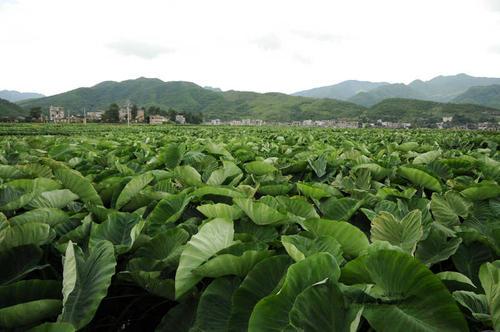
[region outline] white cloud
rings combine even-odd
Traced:
[[[120,54],[128,56],[136,56],[140,58],[147,59],[152,59],[157,57],[163,54],[176,52],[173,48],[164,47],[160,45],[138,41],[124,40],[113,42],[107,44],[107,46]]]
[[[253,40],[252,42],[256,44],[260,49],[267,51],[273,51],[281,49],[282,45],[280,40],[276,35],[272,34],[268,34],[263,36],[262,36]]]

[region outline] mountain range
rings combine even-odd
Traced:
[[[26,116],[29,112],[25,109],[5,99],[0,98],[0,119],[3,118],[15,118],[19,116],[23,116],[22,117]]]
[[[338,99],[355,103],[364,106],[369,107],[374,105],[385,99],[392,98],[399,98],[416,99],[440,102],[461,102],[466,99],[460,96],[465,93],[471,88],[488,86],[500,84],[500,78],[475,77],[463,74],[448,76],[438,76],[428,81],[416,80],[408,84],[398,83],[391,84],[387,83],[378,83],[362,81],[345,81],[338,84],[297,92],[292,95],[320,98],[327,98]],[[481,104],[487,106],[492,106],[491,104],[487,104],[473,97],[469,97],[467,102]]]
[[[46,97],[42,94],[30,92],[21,92],[13,90],[0,90],[0,98],[11,102],[16,102],[28,99]]]
[[[47,110],[50,105],[62,106],[73,114],[82,113],[84,108],[88,111],[106,109],[112,103],[124,104],[129,101],[142,107],[156,106],[166,110],[170,108],[183,112],[202,113],[205,119],[216,119],[227,120],[249,118],[285,122],[310,119],[314,120],[335,119],[402,121],[415,123],[430,120],[438,123],[442,116],[459,115],[471,121],[495,121],[500,119],[500,110],[492,107],[469,104],[457,104],[420,100],[421,92],[403,96],[407,98],[393,98],[401,90],[405,90],[407,86],[400,84],[374,83],[357,81],[345,82],[334,88],[338,94],[344,93],[344,99],[348,94],[357,93],[346,101],[328,98],[319,98],[289,95],[281,93],[261,93],[241,91],[221,91],[220,89],[203,87],[191,82],[177,81],[165,82],[159,79],[142,77],[120,82],[106,81],[91,87],[80,88],[52,96],[21,101],[17,103],[26,110],[36,106]],[[376,96],[377,102],[371,101],[369,106],[360,105],[351,101],[369,92],[358,92],[360,87],[370,89],[370,96]],[[442,88],[443,95],[457,89]],[[386,88],[384,93],[380,92],[381,88]]]

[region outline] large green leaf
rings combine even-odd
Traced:
[[[259,301],[252,312],[249,322],[249,331],[281,331],[287,328],[290,324],[289,312],[292,308],[297,296],[308,287],[326,279],[337,281],[340,275],[340,270],[333,256],[327,253],[318,253],[296,263],[291,266],[288,270],[282,285],[277,293],[268,296]]]
[[[185,153],[186,148],[185,144],[180,144],[172,143],[161,149],[158,157],[159,161],[165,164],[168,169],[173,169],[180,164]]]
[[[231,299],[232,295],[239,285],[239,281],[234,278],[217,278],[206,288],[201,297],[197,309],[195,323],[191,331],[203,331],[210,332],[226,331],[228,326],[231,310]]]
[[[217,278],[222,276],[233,275],[244,277],[252,269],[254,265],[266,258],[270,257],[273,252],[265,250],[247,250],[240,255],[226,254],[221,254],[209,260],[194,270],[194,273],[199,276],[204,277]]]
[[[223,167],[212,172],[206,183],[210,185],[219,185],[223,184],[226,180],[227,179],[238,175],[242,173],[241,169],[234,163],[229,161],[223,161]]]
[[[366,236],[360,229],[346,222],[328,220],[324,219],[309,219],[304,222],[304,225],[307,230],[313,233],[316,237],[325,236],[331,236],[341,244],[342,250],[345,255],[351,257],[356,257],[363,251],[368,248],[369,244],[368,238]]]
[[[223,218],[233,220],[237,220],[242,216],[242,212],[240,208],[236,206],[222,203],[218,203],[214,204],[206,204],[198,206],[197,209],[199,211],[208,218]]]
[[[0,266],[2,267],[0,270],[0,285],[8,284],[23,278],[27,274],[37,269],[44,267],[46,265],[39,265],[43,252],[41,249],[34,245],[24,245],[22,246],[14,247],[0,252]]]
[[[184,194],[178,194],[174,195],[168,196],[159,201],[153,210],[147,218],[147,225],[148,233],[154,235],[164,228],[166,224],[171,223],[176,221],[180,218],[186,207],[189,203],[192,198]]]
[[[441,192],[442,188],[440,182],[434,177],[428,173],[422,170],[414,168],[406,167],[400,167],[398,171],[400,175],[410,181],[414,184],[430,190],[437,192]]]
[[[365,305],[363,315],[374,329],[378,331],[405,331],[409,332],[418,331],[469,331],[464,318],[451,295],[439,278],[435,275],[425,266],[407,254],[393,250],[382,249],[375,251],[368,255],[366,262],[367,271],[376,286],[380,290],[381,304]]]
[[[287,236],[282,236],[281,241],[287,252],[295,261],[299,261],[305,259],[305,257],[321,252],[327,252],[334,256],[339,264],[343,261],[341,244],[331,236],[320,236],[316,238],[309,238],[299,235],[289,235]]]
[[[256,264],[253,269],[249,272],[239,287],[235,292],[232,299],[232,307],[229,325],[229,331],[247,331],[249,318],[254,307],[258,301],[271,293],[276,287],[282,278],[291,261],[288,256],[275,256],[266,259]]]
[[[117,254],[122,254],[130,250],[135,241],[141,232],[145,222],[139,215],[131,213],[119,212],[109,213],[106,221],[100,224],[93,225],[90,238],[90,245],[92,246],[96,245],[101,241],[106,240],[110,242],[114,245]]]
[[[249,198],[235,198],[234,201],[237,206],[243,210],[248,217],[257,225],[266,225],[281,222],[287,220],[287,216],[281,213],[277,210],[271,207],[264,203],[260,202],[256,202]]]
[[[371,241],[386,241],[393,245],[398,246],[409,253],[413,254],[417,243],[421,238],[423,234],[422,223],[422,215],[420,210],[414,210],[409,213],[401,220],[397,220],[391,213],[383,211],[372,221],[371,228]]]
[[[57,224],[67,222],[69,218],[68,214],[62,210],[57,208],[40,208],[38,209],[31,210],[15,216],[9,219],[9,223],[12,225],[19,225],[27,223],[34,222],[45,223],[53,227]]]
[[[66,207],[69,203],[78,199],[80,197],[67,189],[63,189],[61,190],[55,190],[42,192],[37,195],[29,202],[29,206],[33,208],[62,208]]]
[[[437,221],[445,225],[449,226],[458,225],[460,221],[459,217],[463,218],[467,216],[472,205],[466,201],[461,194],[453,191],[449,191],[442,195],[433,192],[431,203],[431,209],[433,214]]]
[[[88,254],[84,254],[81,249],[70,241],[67,248],[63,264],[63,309],[58,318],[58,322],[64,322],[71,323],[76,329],[80,329],[87,325],[93,318],[98,308],[101,301],[106,295],[108,288],[111,283],[111,279],[115,272],[116,263],[113,246],[109,241],[103,241],[96,243]]]
[[[458,303],[469,310],[472,315],[476,320],[491,324],[491,316],[489,313],[488,303],[485,294],[477,294],[473,292],[467,291],[453,291],[453,296]]]
[[[500,196],[500,185],[492,184],[482,183],[475,185],[465,189],[460,193],[468,199],[474,201],[483,200],[492,198],[496,198]]]
[[[268,174],[274,172],[278,170],[271,164],[263,161],[253,161],[246,164],[245,163],[245,168],[248,173],[253,174],[258,176]]]
[[[197,234],[193,235],[191,239],[186,245],[181,255],[175,278],[175,288],[176,298],[179,298],[185,294],[203,278],[194,274],[192,271],[198,267],[219,251],[233,244],[233,234],[234,236],[233,222],[229,220],[218,218],[210,221],[203,225]]]
[[[45,323],[37,326],[28,330],[27,332],[73,332],[77,330],[71,324],[67,323],[59,323],[55,322],[57,323]]]
[[[484,288],[486,298],[491,316],[492,323],[495,330],[500,330],[500,259],[491,263],[486,263],[482,265],[479,272],[479,276],[483,290]]]
[[[332,197],[327,200],[321,204],[320,208],[325,217],[329,219],[335,220],[339,220],[348,221],[351,217],[359,208],[362,204],[362,202],[352,198],[338,198]]]
[[[346,332],[356,332],[361,318],[362,307],[353,305],[346,300],[336,281],[330,280],[325,281],[311,286],[298,295],[290,312],[290,320],[292,325],[297,329],[301,331],[314,331],[321,332],[325,331]]]
[[[52,240],[55,234],[51,230],[49,225],[41,223],[25,223],[27,224],[17,225],[3,229],[0,233],[0,252],[19,246],[28,245],[42,245]]]
[[[201,177],[201,176],[196,169],[190,166],[186,165],[184,166],[177,166],[174,170],[174,174],[175,178],[181,182],[184,186],[197,186],[201,184],[202,184]]]
[[[85,203],[91,203],[97,205],[103,205],[102,201],[100,197],[90,181],[79,173],[73,170],[61,167],[54,170],[54,174],[59,181],[63,184],[63,186],[79,196],[81,200]]]
[[[61,286],[60,282],[51,280],[24,280],[5,286],[0,286],[0,329],[22,328],[54,317],[61,311]]]
[[[425,264],[430,265],[446,260],[455,254],[455,253],[462,242],[462,239],[459,237],[448,239],[446,235],[438,229],[434,227],[432,227],[426,239],[419,243],[416,251],[415,256]]]
[[[115,208],[119,210],[124,206],[131,200],[155,178],[151,173],[144,173],[139,175],[132,178],[125,186],[120,193],[115,203]]]

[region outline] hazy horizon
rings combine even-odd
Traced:
[[[199,1],[71,1],[0,0],[0,30],[9,32],[0,35],[0,42],[5,52],[0,53],[0,89],[35,92],[51,95],[108,80],[119,81],[141,77],[159,78],[165,81],[190,81],[200,85],[230,90],[289,93],[321,86],[335,84],[345,80],[382,81],[392,83],[408,83],[416,79],[427,80],[439,75],[455,75],[461,73],[485,77],[500,77],[500,45],[493,31],[500,31],[500,2],[495,0],[430,1],[360,0],[346,2],[338,1],[272,1],[220,1],[216,3]]]

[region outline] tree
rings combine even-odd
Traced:
[[[103,121],[106,122],[110,122],[115,123],[119,122],[119,106],[115,103],[114,103],[109,106],[109,107],[105,112],[103,116]]]
[[[41,119],[42,111],[41,107],[34,107],[30,109],[30,116],[33,122],[33,120],[39,121]]]
[[[138,111],[138,108],[136,104],[133,104],[131,108],[131,117],[132,119],[136,119]]]
[[[174,109],[173,108],[169,108],[168,112],[167,110],[167,115],[170,121],[174,122],[176,117],[179,113]]]

